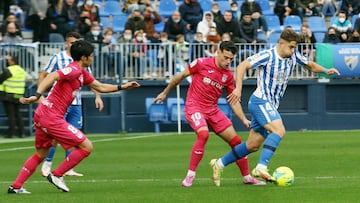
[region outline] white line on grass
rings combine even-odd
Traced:
[[[108,138],[100,139],[92,141],[93,143],[102,142],[107,142],[119,140],[129,140],[136,139],[147,138],[172,135],[175,133],[162,133],[160,134],[150,134],[135,136],[122,137],[112,138]],[[23,139],[8,139],[2,140],[1,139],[0,144],[9,143],[29,142],[34,142],[34,138],[25,138]],[[0,149],[0,152],[17,151],[19,150],[34,149],[34,146],[28,146],[24,147],[15,147]]]

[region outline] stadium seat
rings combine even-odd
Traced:
[[[299,32],[301,28],[302,24],[302,21],[300,17],[296,15],[288,15],[290,16],[286,16],[284,20],[284,28],[289,27],[287,26],[293,27],[291,28],[297,32]]]
[[[175,103],[173,104],[172,104],[170,112],[170,120],[174,122],[176,122],[178,119],[178,108],[176,103]],[[186,121],[185,115],[184,112],[185,104],[181,103],[180,106],[180,120],[182,121]]]
[[[211,11],[212,5],[212,1],[210,0],[199,0],[199,3],[204,12],[209,11]]]
[[[50,33],[49,36],[49,42],[54,43],[63,43],[65,41],[63,35],[62,35],[58,33]]]
[[[271,44],[276,44],[278,41],[280,37],[280,35],[281,33],[276,32],[272,32],[269,36],[268,39],[268,43]]]
[[[122,15],[115,15],[117,16],[113,16],[113,22],[112,24],[114,32],[116,32],[123,33],[125,29],[125,25],[128,19],[128,18]]]
[[[338,17],[336,16],[332,16],[330,19],[329,23],[329,27],[332,26],[332,25],[336,19]]]
[[[163,17],[167,18],[171,16],[172,16],[173,12],[177,10],[177,6],[175,1],[173,0],[161,0],[159,6],[159,15],[163,16]]]
[[[230,1],[217,1],[219,8],[219,9],[223,15],[226,10],[230,10],[231,6],[229,2]]]
[[[222,98],[219,98],[218,102],[218,106],[222,112],[224,112],[225,115],[230,119],[232,119],[232,110],[230,106],[225,98],[221,97]]]
[[[169,113],[171,112],[171,108],[173,104],[177,105],[178,101],[179,100],[175,97],[169,97],[168,99],[167,97],[166,105],[167,103],[167,108]],[[179,98],[180,104],[184,104],[184,100],[183,98]]]
[[[118,1],[105,1],[105,3],[103,7],[103,12],[107,13],[109,15],[114,15],[112,16],[120,15],[124,15],[124,13],[122,11],[122,7]]]
[[[107,16],[100,16],[100,20],[102,29],[104,29],[108,27],[112,27],[112,22],[111,22],[109,17]]]
[[[327,32],[327,28],[325,20],[322,17],[318,16],[312,16],[308,17],[308,23],[309,27],[312,32]]]
[[[360,14],[358,15],[353,15],[352,18],[352,27],[354,28],[355,27],[355,23],[357,19],[358,19]]]
[[[165,23],[163,19],[162,21],[156,24],[154,24],[155,31],[158,33],[164,32]]]
[[[262,11],[262,14],[266,16],[270,16],[274,15],[273,9],[271,7],[269,0],[256,0],[257,4],[258,2],[260,6]]]
[[[271,16],[266,16],[266,19],[265,17],[268,27],[268,29],[269,31],[280,32],[282,31],[279,18],[277,15],[273,15]]]
[[[167,121],[168,117],[167,108],[166,104],[163,103],[159,104],[155,104],[153,103],[155,99],[156,98],[146,97],[145,100],[146,114],[149,120],[149,121],[154,122],[154,124],[155,132],[158,133],[160,132],[160,123],[165,122]]]
[[[326,32],[315,32],[313,33],[317,43],[322,43],[325,36]]]

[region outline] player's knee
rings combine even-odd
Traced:
[[[91,141],[87,139],[84,141],[84,142],[79,145],[79,147],[86,151],[90,153],[93,151],[93,145]]]

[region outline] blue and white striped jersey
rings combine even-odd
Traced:
[[[62,51],[52,56],[49,61],[46,65],[43,70],[48,73],[50,73],[56,71],[60,69],[63,69],[73,62],[73,61],[72,57],[67,54],[66,51]],[[72,103],[72,105],[81,105],[81,95],[79,90],[76,97]],[[88,66],[87,71],[91,73],[90,69]]]
[[[258,68],[257,75],[257,87],[253,94],[259,98],[265,99],[272,103],[277,109],[284,94],[290,77],[297,63],[303,65],[307,65],[308,61],[306,57],[302,56],[295,48],[295,52],[290,58],[284,58],[280,57],[276,51],[276,47],[268,50],[262,51],[254,55],[247,58],[251,65],[253,69]]]

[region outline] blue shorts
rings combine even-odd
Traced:
[[[82,110],[82,106],[80,105],[70,105],[67,110],[67,111],[65,115],[65,120],[76,128],[81,130],[83,125]]]
[[[279,113],[275,107],[268,101],[257,97],[253,95],[252,94],[249,101],[248,108],[252,116],[251,125],[250,127],[254,130],[258,132],[265,138],[267,137],[268,133],[268,132],[263,126],[275,120],[281,119],[281,117]]]

